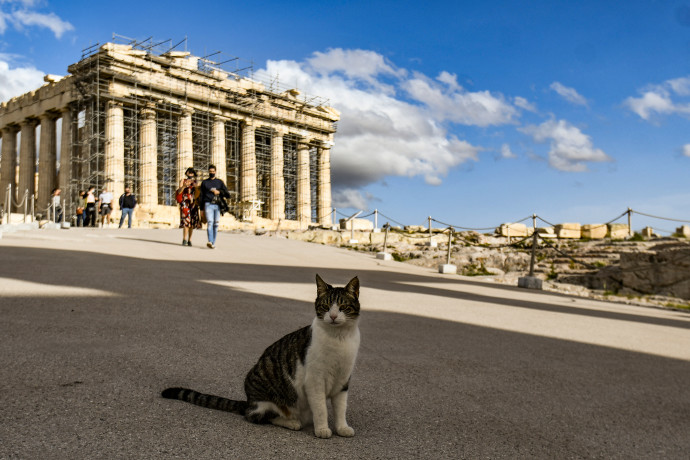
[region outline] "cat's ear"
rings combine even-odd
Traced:
[[[329,284],[325,283],[318,274],[316,274],[317,294],[318,298],[319,297],[325,294],[328,290],[332,288]]]
[[[359,296],[359,287],[360,289],[359,281],[357,276],[355,276],[345,287],[346,290],[352,295],[356,298],[360,297]]]

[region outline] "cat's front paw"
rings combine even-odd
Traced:
[[[337,426],[336,431],[339,436],[346,437],[352,437],[355,435],[355,431],[352,427],[345,425],[346,426],[338,427]]]
[[[326,439],[331,437],[332,436],[332,432],[328,427],[318,428],[315,427],[314,432],[315,436],[317,437]]]

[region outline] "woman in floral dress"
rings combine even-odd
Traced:
[[[176,199],[179,204],[180,210],[180,226],[183,230],[183,237],[182,246],[192,246],[191,241],[192,233],[194,229],[202,228],[202,226],[199,214],[199,206],[198,201],[200,193],[200,189],[196,183],[196,171],[190,167],[185,171],[185,177],[181,182],[176,194]]]

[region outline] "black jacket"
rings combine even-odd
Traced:
[[[124,194],[122,194],[119,199],[119,201],[120,209],[127,208],[131,208],[131,209],[135,208],[136,204],[137,204],[135,196],[132,194],[128,195]]]
[[[212,203],[215,196],[211,189],[215,188],[220,192],[219,196],[223,198],[229,198],[230,196],[229,192],[225,184],[222,180],[218,178],[212,179],[206,179],[202,181],[201,186],[201,192],[200,197],[201,207],[202,211],[206,203]]]

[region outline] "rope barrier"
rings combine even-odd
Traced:
[[[661,217],[648,214],[633,210],[630,211],[647,217],[665,220],[670,221],[685,223],[690,223],[690,221],[688,220],[684,220],[669,218]]]
[[[547,240],[548,239],[540,238],[545,244],[558,253],[574,262],[584,266],[590,269],[599,269],[595,265],[589,264],[585,262],[579,261],[568,254],[562,251],[551,244],[552,243]]]
[[[405,225],[396,220],[389,217],[379,211],[378,214],[383,217],[403,227],[405,227]]]

